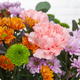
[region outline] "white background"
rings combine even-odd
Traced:
[[[70,26],[70,31],[72,26],[72,21],[73,19],[77,21],[78,22],[79,17],[80,19],[80,1],[78,0],[0,0],[0,2],[11,1],[9,2],[14,2],[18,1],[21,2],[21,6],[23,9],[24,7],[26,11],[27,10],[31,8],[31,9],[35,9],[35,7],[37,4],[38,3],[42,1],[47,1],[51,4],[51,8],[50,9],[47,13],[49,13],[55,15],[55,18],[59,19],[60,21],[66,23]]]

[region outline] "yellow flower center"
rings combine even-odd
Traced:
[[[37,67],[38,63],[36,60],[34,63]]]
[[[71,49],[71,47],[68,48]]]
[[[48,63],[51,65],[53,65],[53,63],[51,62]]]
[[[4,65],[5,63],[9,64],[9,62],[8,61],[4,61]]]
[[[0,37],[4,38],[9,35],[5,34],[4,34]]]

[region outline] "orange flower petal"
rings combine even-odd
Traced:
[[[55,76],[53,74],[53,70],[52,72],[48,66],[45,66],[43,65],[40,71],[41,72],[44,79],[45,80],[55,80],[51,77]]]
[[[1,55],[0,58],[0,67],[6,70],[8,69],[9,71],[14,70],[14,66],[11,62],[10,59],[5,57],[6,56]]]

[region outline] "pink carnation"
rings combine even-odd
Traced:
[[[30,9],[27,11],[23,10],[20,15],[21,18],[24,19],[27,17],[29,17],[36,20],[36,21],[43,22],[49,22],[48,17],[46,14],[41,11],[37,12],[38,11]]]
[[[34,32],[32,32],[29,34],[24,34],[28,36],[28,40],[31,42],[33,43],[31,44],[35,44],[40,48],[37,49],[33,55],[34,57],[41,58],[49,59],[53,59],[54,55],[57,56],[60,54],[61,50],[63,50],[63,49],[66,45],[70,36],[69,33],[68,29],[67,29],[63,27],[58,24],[53,24],[55,23],[51,21],[50,23],[41,23],[37,24],[34,26],[33,27]]]

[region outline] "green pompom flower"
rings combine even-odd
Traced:
[[[27,47],[22,44],[14,44],[12,45],[11,45],[9,49],[7,51],[6,57],[10,59],[11,62],[17,66],[21,66],[23,64],[27,64],[29,59],[30,53]]]

